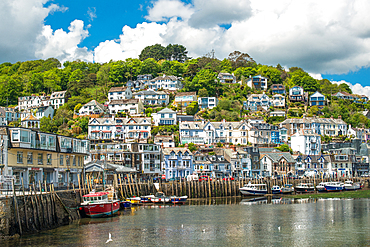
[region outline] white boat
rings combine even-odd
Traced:
[[[155,195],[155,197],[151,198],[152,202],[155,203],[169,203],[171,201],[169,197],[166,197],[164,193],[162,192],[157,192]]]
[[[353,181],[348,180],[346,181],[345,182],[343,186],[345,191],[346,190],[356,190],[361,189],[361,184],[359,183],[353,183]]]
[[[327,182],[325,186],[326,191],[330,192],[333,191],[342,191],[344,188],[344,184],[339,182]]]
[[[292,184],[285,184],[281,189],[281,193],[284,194],[290,194],[294,192],[294,188]]]
[[[312,183],[301,183],[299,184],[294,188],[295,192],[300,193],[307,193],[314,192],[315,190],[315,188]]]
[[[272,194],[278,194],[282,193],[282,191],[280,187],[281,186],[275,185],[274,185],[271,190]]]
[[[325,192],[326,191],[325,186],[327,183],[328,182],[321,182],[316,186],[316,190],[319,192]]]
[[[267,194],[267,185],[265,184],[252,184],[250,181],[247,185],[243,185],[245,186],[240,188],[239,189],[241,193],[241,194],[246,195],[263,195]]]

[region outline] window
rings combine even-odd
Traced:
[[[70,160],[69,155],[66,155],[66,166],[69,166],[70,164]]]
[[[27,164],[33,164],[33,153],[32,152],[28,152],[27,157]]]
[[[19,164],[23,164],[23,152],[18,151],[17,154],[17,163]]]
[[[42,153],[38,153],[38,163],[39,165],[43,165],[43,154]]]
[[[52,154],[47,154],[47,165],[51,165],[52,163]]]
[[[62,155],[60,155],[60,161],[59,165],[62,166],[64,165],[64,156]]]
[[[77,157],[73,156],[73,166],[76,166],[76,158]]]
[[[14,131],[12,133],[12,141],[19,141],[19,134],[18,130]]]
[[[21,141],[24,142],[29,142],[29,132],[27,131],[21,131]]]

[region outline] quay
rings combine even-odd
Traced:
[[[13,190],[6,194],[0,194],[0,239],[11,236],[38,232],[44,230],[56,228],[63,225],[67,225],[80,218],[79,208],[82,200],[82,196],[94,189],[99,190],[103,190],[105,186],[101,184],[94,183],[88,176],[86,180],[79,181],[79,187],[66,190],[56,191],[52,185],[44,183],[34,184],[26,191],[24,188],[16,191],[13,185]],[[176,181],[153,183],[153,181],[128,183],[118,175],[114,175],[112,186],[114,187],[118,197],[122,200],[129,197],[153,194],[158,191],[161,191],[168,195],[182,196],[187,195],[189,199],[225,198],[230,197],[241,196],[239,189],[249,182],[254,183],[266,183],[268,190],[267,198],[273,196],[271,192],[272,186],[277,185],[282,186],[286,181],[294,186],[300,183],[314,183],[315,185],[328,179],[314,181],[307,179],[297,179],[285,181],[274,179],[217,180],[199,181]],[[354,182],[361,181],[365,188],[369,188],[369,179],[353,178]],[[344,177],[337,180],[344,182]]]

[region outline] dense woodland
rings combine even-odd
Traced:
[[[369,104],[358,104],[332,98],[331,94],[341,91],[352,93],[347,84],[336,85],[325,79],[317,81],[301,68],[297,67],[292,67],[286,70],[279,64],[272,66],[259,64],[247,54],[236,51],[230,53],[228,57],[221,60],[208,54],[198,58],[189,58],[185,46],[173,44],[166,47],[158,44],[144,48],[138,58],[130,58],[123,61],[112,61],[103,64],[80,61],[67,61],[62,64],[55,58],[13,63],[0,63],[0,106],[17,106],[19,96],[50,94],[55,91],[66,90],[71,97],[66,105],[57,111],[53,120],[45,119],[41,121],[41,130],[63,134],[83,137],[87,130],[88,118],[73,119],[73,113],[80,109],[82,105],[93,99],[103,103],[107,100],[107,93],[112,86],[124,86],[128,80],[135,80],[139,74],[151,74],[155,77],[163,74],[181,77],[184,85],[183,91],[197,91],[199,96],[215,96],[219,98],[219,105],[211,111],[205,111],[197,112],[197,104],[193,104],[187,111],[188,114],[197,114],[204,118],[217,121],[224,119],[231,121],[239,121],[243,116],[253,114],[242,108],[250,93],[260,93],[248,87],[245,82],[250,76],[261,75],[269,78],[268,86],[277,83],[285,85],[287,90],[294,85],[302,86],[310,94],[320,90],[329,100],[329,105],[320,111],[316,106],[308,109],[298,104],[289,106],[288,117],[302,117],[304,113],[309,116],[314,115],[337,118],[341,116],[343,120],[354,126],[370,128],[370,121],[360,112],[369,108]],[[219,72],[234,73],[238,81],[242,81],[242,84],[222,84],[216,79]],[[257,112],[252,116],[261,116],[270,122],[276,123],[278,119],[268,119],[265,113]],[[146,113],[150,114],[158,109],[148,109]]]

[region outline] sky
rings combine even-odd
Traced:
[[[22,61],[54,57],[63,62],[80,59],[86,61],[103,63],[112,60],[123,60],[130,57],[136,59],[144,47],[158,43],[163,45],[174,44],[181,44],[186,47],[191,57],[199,57],[215,49],[215,56],[220,59],[227,58],[230,52],[239,51],[247,53],[259,63],[276,66],[278,63],[287,69],[291,67],[301,67],[317,79],[325,78],[337,83],[348,83],[354,93],[370,95],[370,16],[367,12],[370,8],[370,1],[366,0],[226,0],[104,0],[0,0],[0,63]]]

